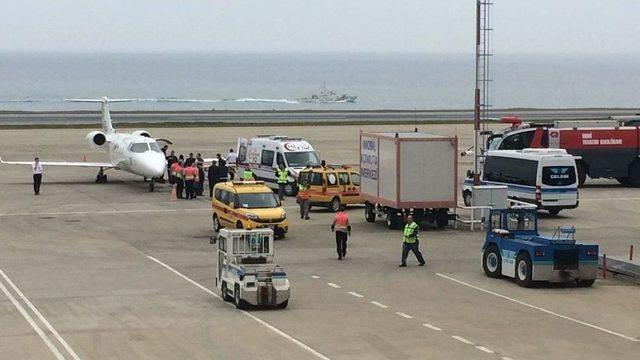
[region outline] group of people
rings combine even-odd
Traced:
[[[205,180],[208,181],[209,189],[209,197],[213,197],[213,189],[215,185],[220,182],[225,182],[234,178],[234,170],[226,164],[235,164],[237,157],[232,148],[226,157],[226,161],[219,152],[207,167],[200,153],[198,153],[194,156],[192,152],[187,159],[181,153],[178,157],[173,150],[166,156],[167,162],[167,169],[170,185],[176,187],[177,198],[182,199],[193,199],[204,195],[204,186]],[[162,148],[166,155],[166,148]]]

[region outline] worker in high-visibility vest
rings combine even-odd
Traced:
[[[284,163],[280,163],[278,169],[276,170],[277,180],[279,190],[278,192],[279,200],[282,201],[284,200],[285,193],[288,175],[288,172],[285,167]]]
[[[175,175],[176,183],[176,187],[177,197],[180,199],[184,198],[183,194],[184,192],[184,165],[182,160],[179,160],[176,167],[176,177]]]
[[[400,267],[406,267],[406,260],[410,250],[413,252],[419,262],[419,267],[427,264],[419,250],[419,243],[418,236],[419,228],[418,224],[414,222],[414,219],[412,215],[408,215],[407,219],[407,223],[404,228],[403,235],[403,247]]]
[[[184,175],[186,191],[186,199],[195,199],[195,180],[198,175],[197,169],[195,166],[195,162],[191,162],[189,167],[188,165],[184,170]]]
[[[247,167],[246,167],[243,173],[243,179],[244,181],[248,181],[255,180],[255,177],[253,172]]]
[[[338,259],[341,260],[346,256],[347,244],[347,240],[351,233],[351,227],[347,213],[341,210],[335,214],[333,222],[331,226],[331,230],[335,232],[336,245],[336,249],[338,254]]]
[[[309,220],[310,196],[310,186],[307,184],[302,185],[302,189],[298,191],[297,198],[300,208],[300,215],[301,219]]]

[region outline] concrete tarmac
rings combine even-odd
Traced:
[[[210,199],[170,201],[169,188],[161,185],[151,194],[140,178],[110,170],[108,184],[93,184],[95,173],[88,169],[46,167],[41,196],[33,196],[30,169],[0,165],[0,358],[17,359],[402,359],[633,359],[640,350],[640,292],[638,286],[612,277],[598,280],[592,288],[557,286],[523,289],[510,280],[486,278],[480,260],[484,232],[465,229],[423,230],[420,244],[428,265],[420,268],[411,254],[408,268],[400,268],[401,233],[385,229],[382,219],[373,224],[366,223],[360,206],[348,209],[353,228],[346,260],[338,261],[330,225],[332,213],[315,207],[308,221],[298,219],[296,201],[289,197],[284,203],[292,225],[286,239],[276,241],[276,256],[292,281],[292,296],[288,309],[239,311],[219,299],[214,288],[215,250],[207,238],[211,235]],[[580,206],[555,218],[541,214],[541,232],[550,233],[559,225],[575,225],[579,241],[600,243],[601,252],[624,257],[631,243],[640,248],[636,235],[640,190],[622,187],[614,181],[599,180],[580,190]],[[304,127],[148,129],[153,136],[173,139],[177,153],[201,152],[208,157],[234,147],[237,137],[268,133],[306,137],[328,162],[357,163],[359,130],[395,131],[397,125]],[[88,129],[58,130],[3,130],[0,134],[0,155],[5,159],[27,160],[38,154],[43,160],[106,160],[105,155],[88,149],[84,138]],[[472,144],[470,125],[419,126],[421,131],[459,135],[461,151]],[[460,159],[460,176],[471,166],[471,158]]]

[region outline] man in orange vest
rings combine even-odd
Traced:
[[[184,185],[184,169],[183,162],[184,161],[180,160],[176,163],[175,172],[176,188],[177,196],[179,199],[183,199]]]
[[[341,210],[335,214],[333,222],[331,226],[331,230],[335,231],[336,247],[338,255],[338,259],[341,260],[346,256],[347,244],[347,240],[351,233],[351,227],[347,213]]]
[[[310,187],[308,184],[304,184],[297,194],[297,198],[300,208],[300,213],[301,219],[309,220],[310,194]]]
[[[197,175],[197,169],[194,162],[191,162],[190,166],[186,167],[184,170],[184,176],[186,188],[186,199],[195,199],[195,190],[194,186]]]

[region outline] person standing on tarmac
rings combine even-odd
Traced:
[[[347,240],[351,233],[351,227],[347,213],[341,210],[335,214],[334,220],[331,226],[331,230],[335,232],[336,245],[336,249],[338,254],[338,259],[341,260],[346,257],[347,244]]]
[[[184,175],[186,191],[186,198],[190,200],[191,199],[195,198],[195,189],[194,191],[195,180],[197,176],[197,170],[195,167],[195,163],[191,162],[190,166],[185,167],[184,171]]]
[[[210,198],[214,197],[213,196],[213,189],[216,183],[220,182],[220,168],[218,163],[219,162],[214,159],[208,169],[208,178],[210,194]]]
[[[229,172],[230,180],[234,180],[235,170],[237,167],[237,154],[233,152],[235,151],[233,149],[229,149],[229,152],[226,157],[226,162],[230,167]]]
[[[204,168],[203,160],[200,156],[201,161],[197,161],[197,168],[198,172],[197,183],[197,195],[199,196],[203,196],[205,175]]]
[[[286,184],[287,184],[288,172],[285,167],[284,163],[279,163],[279,167],[276,171],[277,181],[279,190],[278,191],[279,200],[282,202],[284,200]]]
[[[419,267],[427,264],[419,250],[419,243],[418,236],[419,228],[418,224],[414,222],[414,219],[412,215],[407,216],[407,223],[404,228],[403,235],[403,247],[402,254],[401,263],[398,267],[406,267],[406,260],[410,250],[413,252],[419,262]]]
[[[173,149],[170,153],[170,155],[166,157],[167,165],[167,171],[169,179],[171,185],[175,184],[175,175],[172,169],[173,165],[173,164],[178,162],[178,158],[175,156],[175,152]]]
[[[183,194],[184,192],[184,164],[182,160],[179,160],[176,167],[176,185],[177,197],[180,199],[184,198]]]
[[[301,189],[298,191],[297,198],[300,208],[300,215],[301,219],[308,220],[310,219],[309,215],[310,201],[310,187],[308,184],[300,185]]]
[[[222,158],[220,154],[217,154],[219,171],[219,181],[222,182],[227,182],[228,180],[229,174],[229,170],[226,164],[226,161]]]
[[[34,193],[36,196],[40,194],[41,180],[42,182],[43,167],[39,160],[39,156],[34,158],[34,163],[32,164],[33,182]]]

